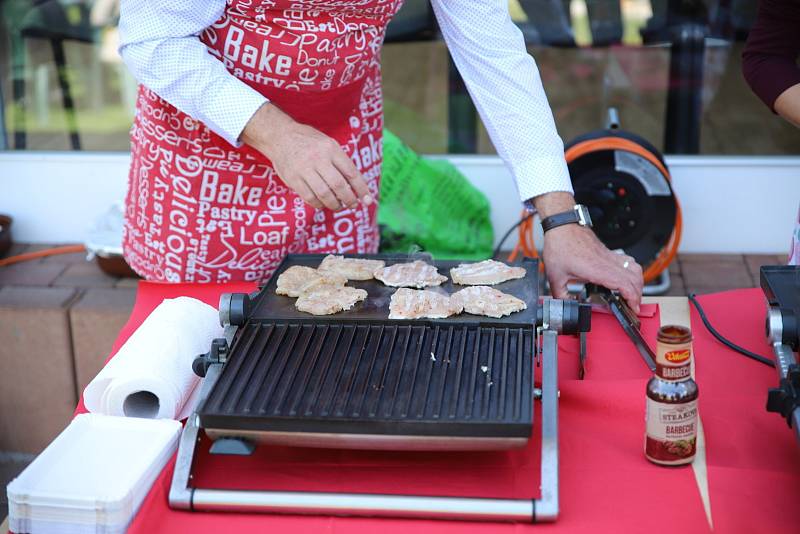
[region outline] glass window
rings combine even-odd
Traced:
[[[536,58],[560,134],[566,142],[579,135],[603,127],[608,107],[616,107],[623,128],[643,136],[666,153],[692,153],[723,155],[800,155],[800,131],[772,113],[752,92],[741,75],[741,55],[749,29],[755,18],[757,0],[510,0],[511,16],[522,30],[530,53]],[[418,151],[425,153],[495,153],[491,143],[448,60],[445,46],[438,40],[417,43],[393,42],[390,36],[384,49],[383,60],[386,125]],[[403,10],[425,6],[426,0],[407,0]]]
[[[772,114],[752,93],[741,76],[741,51],[755,15],[756,0],[510,0],[510,10],[538,64],[560,133],[565,141],[602,126],[608,106],[618,109],[623,128],[639,134],[667,152],[735,155],[800,154],[800,132]],[[119,0],[6,0],[0,3],[0,126],[0,147],[19,150],[128,150],[128,129],[134,114],[136,83],[117,54]],[[408,0],[389,28],[383,54],[386,126],[421,153],[495,153],[438,33],[428,0]]]
[[[118,41],[117,25],[119,6],[118,0],[99,0],[90,2],[75,0],[7,0],[0,3],[2,22],[0,29],[0,71],[3,75],[0,90],[5,128],[2,133],[4,146],[13,149],[54,150],[127,150],[129,146],[128,135],[135,107],[136,83],[125,67],[116,49]]]

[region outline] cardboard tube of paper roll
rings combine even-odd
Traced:
[[[219,323],[217,310],[201,301],[187,297],[165,300],[151,313],[120,349],[116,355],[84,390],[84,402],[89,412],[120,416],[175,419],[188,416],[186,409],[199,381],[191,367],[194,357],[210,350],[212,339],[223,336],[223,330]]]

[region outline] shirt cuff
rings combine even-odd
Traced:
[[[555,191],[573,193],[572,186],[566,162],[563,156],[559,157],[541,157],[527,160],[521,163],[513,165],[511,171],[516,181],[520,198],[523,202],[537,196]]]
[[[239,139],[247,123],[259,108],[269,100],[258,92],[231,74],[223,78],[215,89],[204,96],[201,108],[202,112],[199,118],[210,129],[235,147],[239,147],[243,144]]]

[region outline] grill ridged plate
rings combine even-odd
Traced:
[[[274,295],[274,279],[261,291],[250,319],[238,332],[227,363],[214,387],[198,409],[201,425],[209,430],[238,431],[470,437],[529,438],[533,419],[532,411],[534,324],[517,319],[509,321],[462,316],[440,320],[410,321],[387,320],[388,306],[379,315],[368,306],[347,317],[337,316],[318,318],[285,312],[278,317],[269,313],[269,302],[294,299]],[[528,305],[535,317],[537,290],[526,287]],[[303,256],[301,264],[318,265],[322,256]],[[535,284],[536,262],[525,264]],[[290,255],[279,272],[295,262]]]

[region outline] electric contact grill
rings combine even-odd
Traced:
[[[526,301],[527,309],[499,319],[462,314],[444,319],[388,320],[388,304],[395,289],[376,280],[347,282],[368,292],[368,298],[347,311],[327,316],[313,316],[295,310],[293,298],[275,294],[278,275],[293,265],[318,267],[322,255],[288,255],[267,284],[254,294],[224,294],[219,309],[226,337],[214,340],[210,351],[194,360],[194,371],[204,377],[199,405],[183,431],[170,494],[170,506],[181,509],[415,517],[486,520],[554,520],[558,512],[557,376],[557,334],[589,331],[590,306],[554,299],[539,300],[538,261],[525,259],[526,277],[500,284],[497,288]],[[533,434],[535,401],[542,401],[541,499],[531,500],[208,489],[191,487],[191,470],[200,431],[212,439],[211,454],[249,454],[259,445],[398,450],[497,450],[524,446]],[[419,258],[384,255],[353,255],[360,258],[381,259],[389,265]],[[462,262],[426,260],[445,274]],[[448,280],[439,288],[451,294],[461,288]],[[534,387],[534,369],[541,362],[541,388]]]

